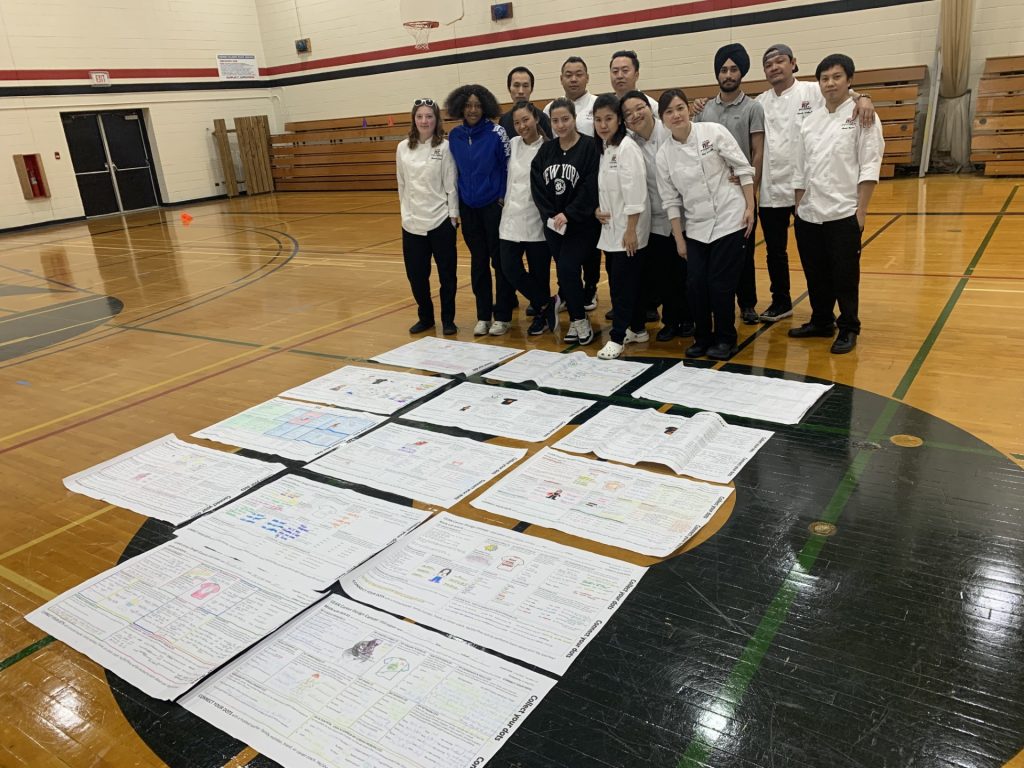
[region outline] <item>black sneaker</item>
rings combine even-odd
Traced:
[[[605,319],[610,321],[614,319],[614,311],[613,309],[609,309],[605,314]]]
[[[416,334],[424,332],[433,328],[435,324],[434,321],[419,320],[412,326],[408,329],[410,334]]]
[[[677,335],[678,326],[672,325],[667,325],[658,331],[655,338],[659,342],[668,342],[675,338]]]
[[[846,354],[853,350],[857,342],[857,333],[851,331],[841,330],[832,345],[830,350],[832,354]]]
[[[678,325],[677,335],[681,337],[692,337],[695,332],[695,323],[692,321],[684,321]]]
[[[537,310],[531,303],[527,308],[525,312],[527,316],[532,317],[537,316]]]
[[[704,345],[699,343],[695,343],[687,348],[684,353],[687,358],[697,358],[705,356],[709,349]]]
[[[798,327],[788,329],[788,336],[794,338],[803,338],[816,337],[831,338],[835,332],[834,327],[830,326],[821,327],[808,322]]]
[[[452,322],[442,322],[443,335],[449,336],[457,334],[459,328]]]
[[[645,316],[645,322],[656,322],[660,320],[660,316],[657,309],[653,308],[647,310]]]
[[[760,317],[754,307],[750,307],[746,308],[741,308],[741,319],[744,324],[754,325],[760,323]]]
[[[784,318],[792,316],[793,312],[792,306],[780,305],[773,303],[764,312],[760,314],[760,321],[766,323],[772,323]]]
[[[719,343],[712,346],[707,352],[707,356],[712,359],[719,360],[727,360],[737,353],[738,349],[737,345],[730,345],[726,343]]]

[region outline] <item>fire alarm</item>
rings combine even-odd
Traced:
[[[60,152],[59,151],[55,151],[54,154],[54,159],[56,160],[60,160],[61,158]]]

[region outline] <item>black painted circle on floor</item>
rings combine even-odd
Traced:
[[[678,766],[695,741],[706,765],[807,766],[1001,765],[1018,751],[1024,726],[1024,549],[1023,470],[997,451],[955,426],[902,403],[837,384],[798,426],[781,426],[727,417],[729,422],[771,429],[776,434],[736,477],[736,508],[721,530],[700,547],[652,567],[616,614],[490,764],[505,768],[549,768]],[[175,705],[154,700],[107,673],[119,706],[145,743],[172,768],[218,768],[246,746]],[[125,559],[171,538],[171,526],[149,519],[126,549]],[[808,526],[825,518],[839,527],[833,537],[813,536]],[[894,435],[920,436],[924,444],[911,451],[889,440]],[[805,379],[774,371],[729,364],[724,370]],[[678,360],[630,357],[656,366],[647,379]],[[627,406],[632,398],[616,396],[604,400]],[[274,765],[262,755],[251,767]]]

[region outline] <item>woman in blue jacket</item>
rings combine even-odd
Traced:
[[[471,284],[476,301],[477,319],[473,335],[502,335],[510,329],[515,294],[512,286],[501,271],[499,249],[499,229],[506,184],[509,153],[509,142],[504,130],[493,121],[501,115],[499,105],[494,95],[482,85],[471,84],[459,87],[450,93],[444,106],[450,118],[462,120],[462,124],[453,128],[448,137],[450,150],[457,169],[461,219],[464,239],[471,253]]]

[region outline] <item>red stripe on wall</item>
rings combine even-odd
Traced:
[[[654,8],[489,33],[431,43],[431,51],[442,51],[460,48],[470,48],[594,29],[655,21],[731,10],[775,3],[780,0],[698,0]],[[260,68],[261,76],[270,76],[422,54],[411,45]],[[144,79],[218,78],[217,68],[134,68],[134,69],[108,69],[111,80]],[[89,80],[89,69],[41,69],[37,70],[0,70],[0,81]]]

